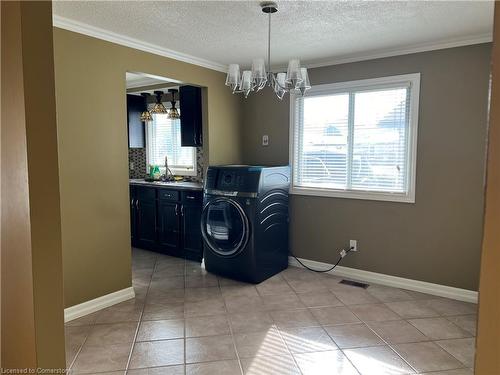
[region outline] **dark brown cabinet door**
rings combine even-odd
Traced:
[[[189,146],[193,147],[202,146],[202,105],[201,88],[192,86],[181,86],[179,90],[180,112],[181,136],[181,146]]]
[[[146,105],[143,97],[135,95],[127,95],[127,114],[128,126],[129,148],[145,148],[145,134],[144,123],[140,120],[140,116],[142,112],[146,109]]]
[[[202,239],[200,222],[201,220],[201,206],[195,205],[184,205],[182,208],[182,230],[183,246],[186,258],[196,260],[202,260]]]
[[[180,247],[180,205],[174,202],[160,200],[158,204],[158,219],[159,241],[159,245],[162,251],[169,255],[182,256],[182,251]]]
[[[136,218],[136,190],[134,186],[130,186],[129,194],[130,202],[130,221],[131,229],[130,227],[131,233],[131,242],[132,246],[136,246],[137,237],[136,232],[137,221]]]
[[[156,239],[156,200],[143,200],[139,198],[136,204],[136,209],[137,213],[136,216],[136,234],[137,238],[136,242],[139,247],[150,248],[155,245]]]

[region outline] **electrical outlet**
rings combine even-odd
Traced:
[[[130,169],[130,170],[134,170],[135,164],[134,166],[134,162],[130,162],[130,167],[129,165]]]
[[[357,240],[350,240],[350,244],[349,247],[353,249],[350,251],[354,251],[354,252],[358,251],[357,244]]]
[[[262,138],[262,146],[268,146],[269,144],[269,136],[267,135],[263,135]]]

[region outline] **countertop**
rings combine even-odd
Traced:
[[[159,187],[163,187],[181,190],[199,190],[199,191],[203,190],[203,184],[196,182],[182,182],[184,181],[176,182],[166,182],[160,181],[148,182],[143,179],[130,179],[129,182],[131,185],[135,185]]]

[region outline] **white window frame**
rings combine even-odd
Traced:
[[[311,89],[307,91],[305,97],[311,96],[330,95],[338,93],[343,93],[352,90],[373,90],[392,87],[397,87],[402,84],[410,84],[410,97],[409,120],[407,156],[407,187],[408,191],[404,193],[398,193],[327,188],[309,187],[295,186],[294,168],[295,158],[294,152],[295,148],[295,128],[296,124],[295,113],[297,94],[292,94],[290,98],[290,129],[289,158],[291,166],[291,183],[290,194],[328,197],[397,202],[411,203],[415,203],[416,179],[417,151],[418,121],[420,84],[420,73],[413,73],[411,74],[399,75],[319,85],[315,85]]]
[[[197,147],[192,147],[193,158],[194,162],[193,169],[179,168],[173,168],[169,166],[169,168],[174,175],[183,176],[197,176]],[[147,123],[145,127],[146,147],[146,170],[149,175],[150,155],[149,157],[150,143],[150,138],[148,133],[149,129],[149,125]],[[165,165],[159,165],[161,173],[165,173]],[[169,107],[166,104],[167,110]]]

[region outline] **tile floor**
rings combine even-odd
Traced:
[[[373,284],[366,290],[339,284],[340,278],[292,267],[257,286],[225,279],[208,273],[196,263],[135,249],[133,253],[133,282],[136,298],[70,322],[66,323],[66,357],[72,374],[164,375],[234,375],[311,374],[372,375],[385,374],[472,375],[476,320],[476,305]]]

